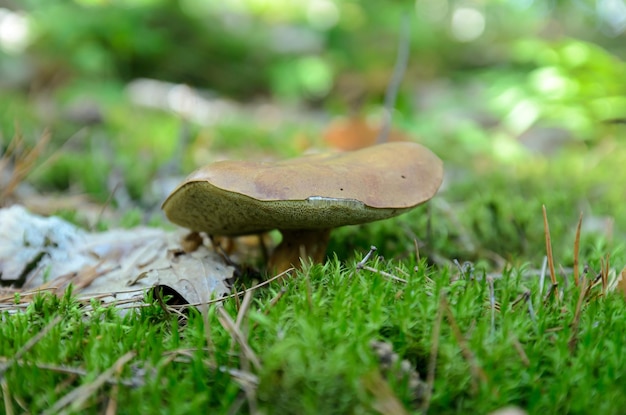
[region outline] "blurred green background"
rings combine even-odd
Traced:
[[[384,117],[383,100],[393,72],[404,19],[409,21],[410,57],[393,111],[393,126],[431,148],[446,162],[448,178],[442,193],[453,209],[469,209],[471,213],[458,219],[485,247],[508,252],[524,252],[529,234],[541,239],[540,205],[548,200],[564,223],[573,226],[581,209],[601,218],[613,215],[625,195],[623,188],[611,182],[623,177],[626,106],[626,3],[622,0],[439,0],[393,1],[298,0],[290,1],[254,0],[213,1],[195,0],[0,0],[0,146],[4,151],[16,133],[33,145],[48,127],[52,136],[43,161],[27,179],[38,191],[81,193],[100,203],[109,199],[114,189],[125,189],[131,206],[156,210],[166,191],[153,188],[164,177],[183,175],[200,165],[223,157],[268,158],[292,156],[327,145],[323,139],[334,119],[351,116],[377,123]],[[463,231],[448,222],[440,234],[448,242]],[[625,227],[626,218],[617,218],[614,225]],[[124,204],[117,196],[113,205]]]

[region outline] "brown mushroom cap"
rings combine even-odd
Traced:
[[[215,235],[238,235],[268,231],[274,229],[326,229],[344,225],[365,223],[395,216],[428,200],[436,193],[442,181],[443,169],[441,160],[425,147],[411,142],[398,142],[378,145],[352,152],[300,157],[275,163],[236,161],[217,162],[195,171],[168,196],[162,207],[170,221],[191,229]]]

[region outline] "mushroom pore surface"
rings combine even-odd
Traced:
[[[274,163],[239,161],[226,161],[214,163],[192,173],[164,202],[163,208],[169,220],[184,227],[217,235],[240,235],[278,229],[326,229],[344,225],[364,223],[396,216],[430,199],[436,192],[442,182],[443,168],[441,160],[426,148],[416,143],[404,142],[383,144],[352,152],[307,156]]]

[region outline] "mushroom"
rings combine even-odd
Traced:
[[[355,116],[347,118],[340,118],[335,120],[329,125],[324,134],[324,140],[326,144],[333,148],[344,151],[352,151],[374,145],[379,138],[381,131],[381,125],[369,123],[366,119]],[[386,142],[411,141],[410,136],[396,129],[390,129]]]
[[[168,196],[162,206],[169,221],[196,231],[203,231],[210,235],[233,236],[257,233],[278,229],[282,235],[282,240],[270,258],[268,268],[279,271],[301,264],[299,259],[309,257],[316,262],[323,261],[331,229],[339,226],[359,224],[389,218],[403,213],[432,198],[442,182],[443,172],[442,161],[425,147],[413,142],[396,142],[382,144],[351,152],[311,155],[273,163],[244,161],[220,161],[198,169],[189,176]]]

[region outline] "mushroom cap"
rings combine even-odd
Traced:
[[[372,124],[362,117],[353,116],[348,118],[340,118],[333,121],[328,127],[324,135],[324,141],[332,148],[344,151],[352,151],[371,146],[376,144],[381,131],[382,125]],[[410,136],[398,130],[391,128],[388,132],[386,142],[411,141]]]
[[[162,207],[170,221],[191,229],[215,235],[239,235],[262,232],[274,229],[324,229],[379,220],[398,215],[430,199],[437,191],[443,179],[443,162],[427,148],[412,142],[397,142],[382,144],[351,152],[306,156],[273,163],[242,161],[220,161],[196,170],[168,196]]]

